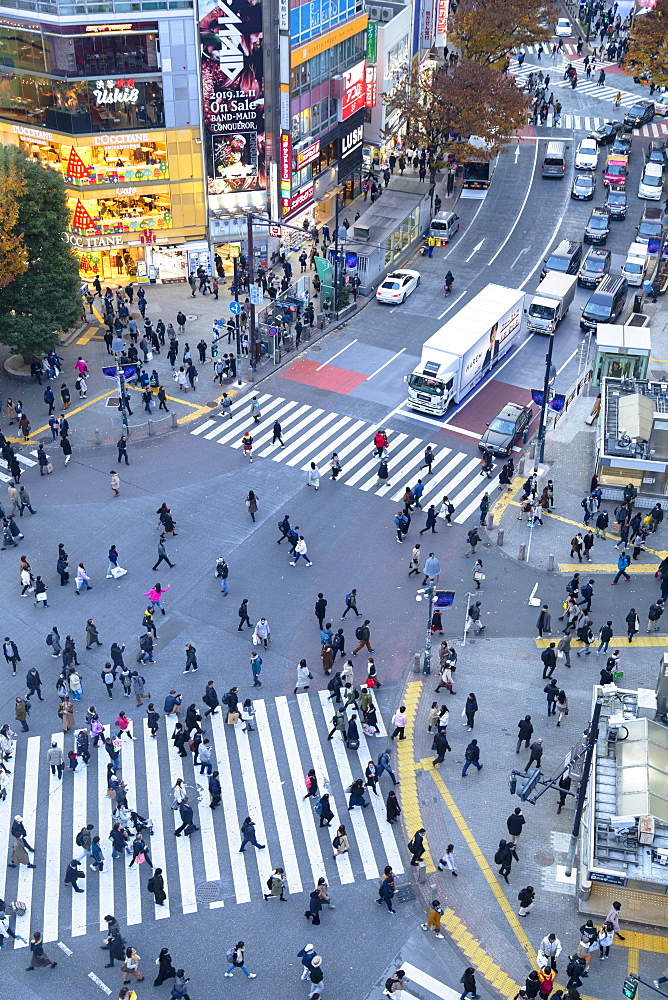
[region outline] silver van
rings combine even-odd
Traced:
[[[547,144],[542,166],[542,177],[557,178],[563,178],[566,172],[566,156],[567,144],[563,141],[550,141]]]
[[[452,211],[441,211],[435,215],[430,224],[429,235],[441,241],[441,245],[447,244],[452,237],[460,228],[459,219],[456,213]]]

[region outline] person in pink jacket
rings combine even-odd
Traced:
[[[170,585],[163,589],[159,583],[156,583],[154,587],[142,596],[146,596],[150,599],[153,609],[156,607],[160,608],[163,615],[165,615],[165,610],[161,603],[162,594],[166,592],[170,589]]]

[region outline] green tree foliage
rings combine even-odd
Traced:
[[[15,163],[9,163],[6,171],[0,175],[0,288],[7,285],[28,268],[28,256],[23,236],[18,229],[19,205],[19,197],[25,193],[25,183],[20,175]]]
[[[477,62],[501,66],[510,50],[537,43],[550,41],[554,32],[556,21],[562,12],[552,0],[469,0],[460,0],[450,26],[450,36],[463,57]]]
[[[0,341],[27,358],[46,352],[56,345],[58,332],[70,329],[82,317],[77,261],[60,235],[70,224],[63,181],[56,172],[32,159],[15,146],[0,146],[0,189],[4,187],[4,178],[14,175],[15,196],[18,203],[18,216],[15,228],[22,238],[27,254],[28,268],[0,288]]]
[[[437,69],[431,74],[422,74],[418,79],[398,81],[395,91],[385,97],[394,107],[399,108],[408,127],[408,137],[422,148],[434,151],[437,166],[442,165],[451,152],[461,163],[465,158],[489,159],[498,153],[511,139],[514,131],[526,125],[528,104],[526,96],[510,80],[488,64],[460,58],[455,72],[447,74],[444,68]],[[466,141],[473,136],[477,137],[475,143]]]
[[[625,60],[626,65],[635,69],[640,76],[644,74],[658,86],[668,86],[668,0],[658,0],[656,6],[648,12],[636,17],[629,47]]]

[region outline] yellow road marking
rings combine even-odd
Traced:
[[[635,948],[629,948],[628,955],[628,974],[638,974],[639,970],[639,951]]]
[[[115,390],[110,390],[90,400],[88,400],[74,409],[62,410],[68,420],[74,415],[84,410],[88,407],[114,394]],[[36,430],[32,431],[30,435],[29,440],[33,439],[46,431],[50,431],[50,426],[46,424]]]
[[[473,855],[518,941],[532,964],[535,960],[536,949],[529,940],[519,920],[500,885],[466,821],[459,810],[440,773],[434,768],[429,765],[428,770],[452,817]]]
[[[89,329],[79,338],[74,342],[78,345],[85,345],[92,339],[96,336],[99,331],[94,328],[95,327],[89,325]]]
[[[579,571],[585,574],[590,573],[608,573],[615,574],[619,571],[616,563],[604,564],[584,564],[560,563],[558,566],[559,572],[568,573],[575,571]],[[658,564],[644,564],[636,565],[630,564],[625,571],[630,575],[635,574],[655,574]]]
[[[420,768],[414,761],[414,724],[419,704],[423,681],[408,682],[402,701],[405,706],[408,721],[405,730],[405,740],[398,740],[397,763],[401,786],[401,805],[405,823],[410,837],[419,829],[423,827],[417,787],[417,772]],[[428,846],[424,858],[427,873],[435,872],[436,868]]]
[[[496,500],[492,505],[489,512],[494,516],[494,523],[498,524],[509,505],[515,503],[514,498],[521,487],[524,481],[521,476],[516,476],[510,485]]]
[[[638,961],[637,954],[640,950],[662,954],[668,954],[668,938],[660,937],[644,933],[624,930],[625,941],[620,941],[619,937],[615,935],[615,942],[621,946],[628,948],[630,952],[635,952],[636,957],[635,960],[636,964],[635,969],[632,970],[629,964],[629,971],[638,972]],[[629,963],[631,962],[631,955],[629,955]]]
[[[610,641],[610,645],[620,647],[624,644],[625,647],[656,647],[668,645],[668,637],[657,635],[650,636],[646,635],[642,636],[637,633],[633,638],[632,644],[628,644],[628,636],[614,636]],[[535,638],[536,648],[540,649],[548,647],[551,642],[557,642],[556,637]],[[572,644],[572,648],[583,648],[583,644],[577,639],[573,639]],[[593,651],[595,645],[593,642],[590,647]]]

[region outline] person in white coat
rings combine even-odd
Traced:
[[[297,673],[296,684],[294,689],[294,693],[297,693],[298,689],[302,688],[307,691],[309,688],[310,681],[313,677],[307,666],[306,659],[301,659],[297,667]]]
[[[307,474],[307,486],[313,486],[317,491],[319,488],[320,472],[315,463],[316,462],[311,462]]]
[[[301,534],[295,546],[295,556],[294,560],[290,562],[290,566],[295,566],[300,556],[303,557],[307,565],[311,567],[312,562],[308,556],[306,542]]]
[[[543,938],[538,949],[537,963],[539,968],[543,968],[546,966],[558,973],[556,961],[562,950],[562,944],[553,932]]]
[[[267,649],[270,636],[270,628],[266,619],[262,617],[256,624],[253,635],[253,642],[255,646],[262,645]]]

